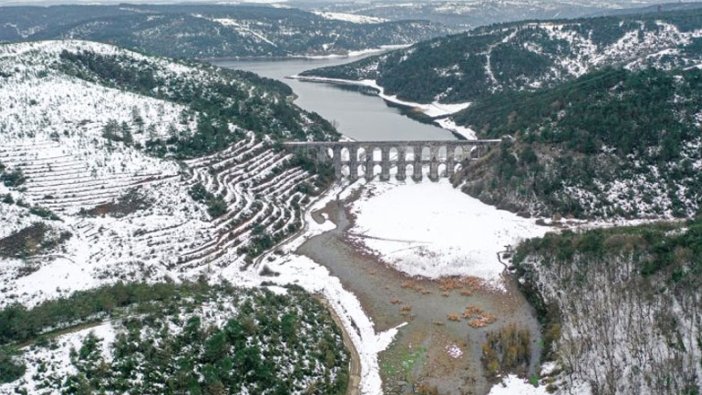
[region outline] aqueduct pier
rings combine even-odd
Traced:
[[[386,181],[390,179],[390,171],[394,166],[397,170],[396,175],[397,180],[405,180],[409,172],[414,180],[418,181],[422,179],[422,169],[427,164],[429,168],[429,178],[433,181],[437,181],[440,176],[451,177],[463,161],[478,158],[486,154],[491,147],[499,144],[502,140],[450,140],[448,141],[349,141],[327,142],[289,142],[283,143],[287,148],[298,152],[318,162],[331,162],[334,168],[336,180],[340,180],[348,174],[349,179],[354,180],[359,177],[359,171],[368,181],[374,177],[378,168],[381,181]]]

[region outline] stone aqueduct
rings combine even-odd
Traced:
[[[359,170],[366,179],[371,180],[375,175],[375,168],[380,167],[380,181],[386,181],[390,179],[390,169],[396,167],[396,177],[399,181],[407,178],[407,168],[411,166],[411,178],[417,181],[423,178],[422,170],[425,164],[429,166],[429,178],[433,181],[437,181],[441,177],[452,177],[461,161],[477,158],[486,154],[491,146],[499,144],[500,140],[451,140],[449,141],[363,141],[317,142],[286,142],[285,146],[319,162],[331,162],[334,168],[336,179],[340,180],[345,177],[344,168],[348,168],[348,178],[355,181],[359,176]]]

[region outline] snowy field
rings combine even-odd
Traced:
[[[364,188],[361,198],[351,204],[351,210],[356,219],[354,227],[348,231],[351,239],[365,246],[395,268],[412,276],[435,278],[443,276],[474,276],[485,280],[488,284],[500,288],[504,265],[497,260],[497,253],[509,245],[515,246],[523,239],[541,236],[553,228],[534,224],[536,219],[527,219],[482,203],[453,187],[446,179],[436,183],[430,182],[417,183],[407,182],[370,183]]]

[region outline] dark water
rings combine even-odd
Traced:
[[[343,89],[330,84],[307,82],[286,78],[309,69],[346,63],[360,58],[350,58],[312,60],[306,59],[266,61],[217,61],[213,63],[219,66],[250,71],[266,77],[277,79],[289,85],[298,97],[295,103],[306,110],[316,112],[326,119],[334,123],[341,133],[355,140],[449,140],[455,139],[452,133],[437,126],[420,123],[402,115],[399,109],[388,106],[381,98]]]

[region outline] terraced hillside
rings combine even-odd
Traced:
[[[131,5],[123,4],[98,6],[6,7],[0,7],[0,40],[15,42],[56,39],[83,39],[110,43],[155,54],[180,58],[277,57],[340,54],[388,45],[404,45],[449,33],[449,29],[442,25],[420,20],[411,20],[376,23],[355,23],[327,18],[308,12],[291,8],[279,8],[267,6],[195,4],[191,5]]]
[[[295,136],[334,138],[334,130],[288,102],[284,89],[270,80],[256,86],[257,79],[246,74],[240,79],[214,68],[183,64],[136,54],[105,45],[83,42],[46,42],[1,46],[0,123],[0,209],[6,225],[0,232],[0,259],[6,269],[2,274],[2,306],[16,301],[32,304],[44,299],[107,282],[197,277],[200,273],[228,265],[242,265],[300,227],[300,212],[325,182],[289,153],[275,148],[277,139]],[[138,90],[127,71],[138,68],[138,77],[167,81],[154,90]],[[277,116],[272,107],[289,114],[287,119]],[[260,125],[259,130],[246,130],[241,125]],[[197,103],[188,102],[194,93],[200,98]],[[236,111],[243,113],[239,118],[229,115]],[[219,105],[219,114],[209,110]]]
[[[382,87],[386,95],[395,95],[404,100],[423,103],[438,101],[444,103],[472,102],[496,92],[531,90],[553,86],[561,82],[579,77],[590,71],[609,66],[621,66],[631,70],[652,67],[667,69],[688,67],[702,62],[702,9],[680,12],[657,13],[640,16],[609,17],[545,22],[521,22],[483,27],[461,34],[438,38],[419,43],[411,47],[364,59],[350,64],[307,71],[302,75],[357,80],[373,80]]]

